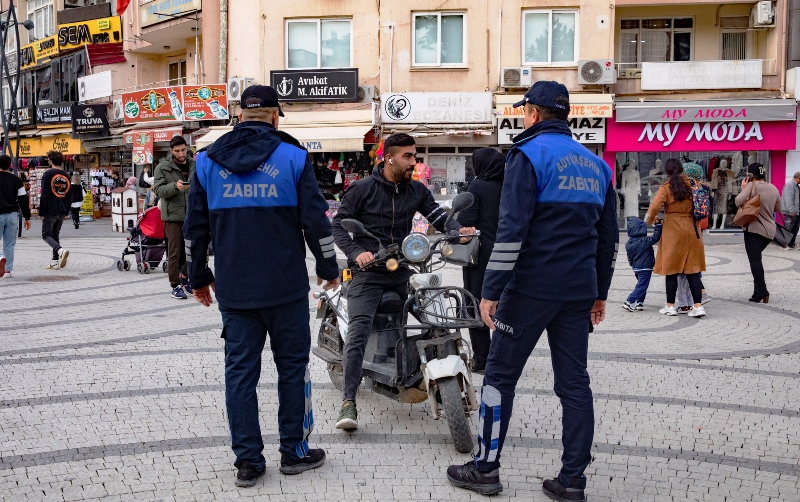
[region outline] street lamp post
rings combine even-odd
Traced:
[[[5,20],[0,19],[0,41],[2,45],[2,51],[0,51],[0,86],[7,81],[10,93],[10,103],[7,111],[5,99],[0,99],[0,116],[2,120],[3,134],[3,141],[2,152],[11,155],[15,175],[19,175],[18,171],[20,143],[19,119],[17,97],[21,75],[20,60],[21,50],[19,28],[20,24],[28,30],[33,29],[34,23],[28,19],[19,24],[13,0],[9,0],[8,10]],[[12,77],[7,56],[5,49],[8,37],[13,35],[15,44],[16,73]],[[11,151],[9,138],[12,116],[14,125],[15,141],[15,150]],[[22,213],[19,213],[18,237],[22,235]],[[9,28],[14,27],[13,34],[9,34]]]
[[[194,60],[195,84],[198,85],[200,84],[200,71],[198,65],[199,37],[199,28],[198,24],[199,20],[199,10],[194,10],[192,11],[187,11],[186,13],[193,13],[195,17],[189,18],[195,20],[195,53]],[[174,18],[183,17],[185,16],[185,13],[175,14],[161,13],[155,13],[155,15],[160,16],[165,16]]]

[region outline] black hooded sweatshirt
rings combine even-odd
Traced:
[[[468,190],[475,197],[472,205],[458,214],[457,219],[460,224],[466,227],[474,226],[480,232],[481,256],[486,255],[488,262],[488,257],[491,253],[496,237],[499,220],[499,212],[501,195],[505,166],[505,158],[501,153],[492,148],[482,148],[475,151],[472,156],[476,177],[469,185]]]

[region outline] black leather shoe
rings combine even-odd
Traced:
[[[238,467],[235,485],[238,487],[251,487],[256,484],[256,480],[265,474],[266,470],[258,471],[247,461],[242,461]]]
[[[281,453],[281,465],[279,469],[281,473],[289,475],[299,474],[305,471],[317,468],[323,464],[325,459],[325,451],[322,449],[310,449],[304,458],[298,459],[294,459],[285,453]]]
[[[486,473],[479,471],[474,461],[470,461],[462,465],[452,465],[448,468],[447,473],[448,480],[455,486],[473,491],[485,495],[494,495],[502,492],[503,486],[499,480],[499,468]]]
[[[557,478],[544,480],[542,487],[544,493],[550,498],[557,501],[578,502],[584,502],[587,500],[584,494],[584,489],[577,487],[565,487]]]

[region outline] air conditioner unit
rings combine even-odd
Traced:
[[[123,108],[122,103],[122,99],[116,99],[112,101],[111,120],[120,120],[124,119]]]
[[[753,28],[762,28],[775,27],[775,7],[772,1],[759,1],[751,8],[751,23]]]
[[[241,100],[241,96],[244,89],[250,86],[254,85],[254,78],[246,78],[232,77],[228,82],[228,98],[229,102],[237,102]]]
[[[627,78],[639,78],[639,80],[642,76],[642,72],[641,68],[630,68],[624,70],[624,77]]]
[[[532,84],[532,73],[530,67],[506,67],[501,68],[500,77],[500,87],[511,88],[529,88]]]
[[[86,1],[84,0],[65,0],[65,7],[82,7],[86,5]]]
[[[578,62],[578,83],[582,85],[598,85],[613,84],[617,81],[615,68],[613,60],[582,60]]]
[[[359,87],[357,92],[358,102],[362,103],[366,103],[371,102],[375,99],[376,95],[376,90],[374,85],[364,85]]]

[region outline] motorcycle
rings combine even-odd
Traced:
[[[479,408],[471,377],[472,357],[471,348],[462,337],[461,330],[482,326],[477,300],[466,290],[460,287],[442,286],[442,274],[435,272],[448,263],[462,264],[453,260],[455,248],[465,236],[449,234],[432,242],[423,233],[412,233],[399,245],[381,246],[372,262],[364,269],[381,264],[392,273],[405,264],[416,272],[409,278],[409,295],[405,303],[395,291],[384,291],[378,306],[365,352],[362,375],[372,391],[403,403],[420,403],[429,400],[433,419],[446,418],[457,452],[465,453],[473,450],[473,434],[467,417]],[[341,390],[343,382],[343,353],[347,335],[348,320],[346,302],[348,283],[361,268],[344,269],[342,286],[336,291],[313,293],[318,301],[317,318],[322,319],[318,334],[318,345],[312,352],[327,363],[328,373],[335,388]],[[358,220],[344,219],[341,225],[349,232],[375,238]],[[472,193],[462,193],[453,200],[454,214],[470,206],[473,200]]]

